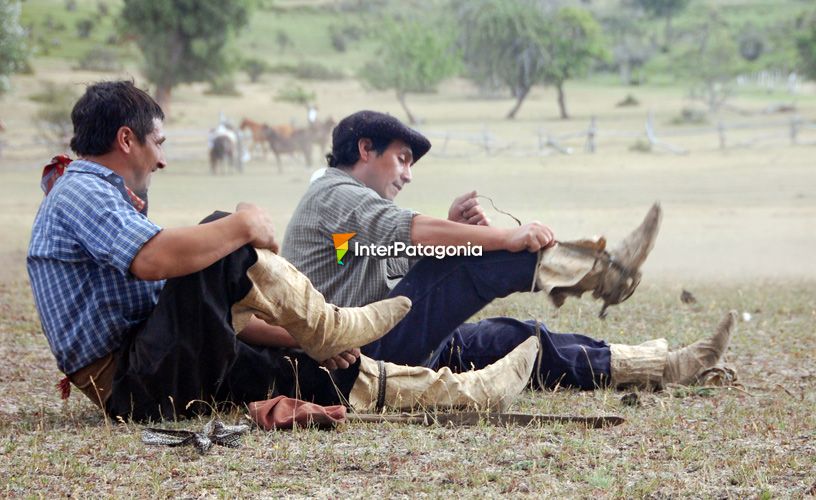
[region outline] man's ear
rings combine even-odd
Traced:
[[[360,138],[358,141],[358,150],[361,161],[368,161],[369,158],[373,150],[373,143],[371,139],[367,138]]]
[[[130,153],[136,141],[138,140],[133,130],[126,126],[122,126],[117,131],[114,143],[114,148],[118,149],[124,153]]]

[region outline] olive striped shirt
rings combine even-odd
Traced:
[[[397,242],[411,245],[411,225],[415,212],[402,208],[383,198],[342,169],[329,168],[325,175],[312,182],[296,209],[285,232],[282,255],[307,276],[328,301],[340,306],[360,306],[385,298],[390,290],[389,283],[408,272],[408,259],[401,257],[360,256],[355,253],[355,246],[387,246]],[[348,242],[348,251],[340,265],[332,234],[342,233],[357,233]]]

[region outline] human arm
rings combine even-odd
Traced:
[[[187,275],[203,269],[248,243],[257,248],[265,248],[277,253],[278,247],[270,219],[264,211],[254,205],[242,203],[237,208],[235,213],[209,223],[179,228],[163,229],[144,244],[131,262],[130,271],[136,277],[143,280],[158,280]]]
[[[413,219],[411,227],[411,240],[412,244],[451,246],[464,245],[481,245],[484,251],[506,250],[516,252],[524,250],[535,251],[551,246],[555,242],[553,231],[548,227],[536,221],[517,228],[509,229],[486,226],[464,224],[422,215],[416,215]]]
[[[236,333],[239,339],[249,344],[260,346],[286,348],[299,348],[300,346],[285,328],[275,325],[271,325],[256,317],[252,316],[250,320],[241,332]],[[322,362],[321,364],[330,370],[341,369],[345,369],[355,363],[360,354],[360,350],[356,348],[345,351]]]

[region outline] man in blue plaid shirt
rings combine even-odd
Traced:
[[[43,329],[58,365],[72,383],[110,415],[141,420],[207,412],[216,404],[243,404],[279,393],[329,405],[347,401],[356,386],[360,406],[370,405],[374,397],[398,407],[400,402],[366,390],[373,384],[358,378],[359,348],[385,334],[409,311],[411,301],[400,296],[360,308],[342,309],[327,303],[306,278],[277,253],[278,247],[268,215],[254,205],[241,203],[233,214],[215,213],[195,227],[161,228],[147,218],[147,192],[152,174],[166,165],[163,149],[163,112],[151,97],[128,81],[99,83],[89,86],[72,111],[74,134],[70,146],[82,159],[72,162],[49,190],[35,218],[27,260],[28,271]],[[433,387],[444,389],[438,395],[425,392],[409,403],[459,404],[463,401],[485,402],[514,396],[525,386],[537,348],[530,345],[495,370],[527,374],[498,384],[496,373],[484,373],[471,384],[482,392],[459,401],[449,398],[463,383],[450,377]],[[391,383],[392,394],[401,392],[399,379]],[[334,368],[350,368],[329,373],[319,363]]]

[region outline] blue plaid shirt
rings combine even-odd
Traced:
[[[98,164],[83,160],[73,161],[42,203],[35,219],[27,259],[27,266],[35,301],[46,337],[60,369],[65,373],[70,374],[119,348],[127,331],[146,319],[154,308],[165,281],[142,281],[128,272],[132,261],[144,244],[162,229],[133,207],[125,189],[124,180],[116,173]]]

